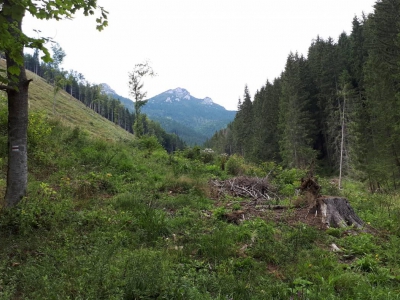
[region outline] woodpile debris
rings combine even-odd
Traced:
[[[271,184],[269,182],[267,178],[249,177],[243,176],[233,178],[221,181],[222,180],[211,180],[211,184],[213,191],[217,198],[219,198],[224,195],[229,195],[235,197],[250,198],[258,202],[263,201],[268,201],[275,200],[279,199],[279,198],[276,192],[276,188]]]
[[[222,180],[215,179],[210,181],[211,190],[215,199],[223,199],[218,204],[225,206],[228,210],[221,218],[230,223],[238,224],[243,221],[254,216],[265,215],[267,211],[273,210],[277,220],[281,220],[290,215],[284,212],[290,210],[293,212],[293,222],[301,221],[322,228],[351,226],[361,229],[365,228],[365,224],[357,215],[346,198],[331,196],[321,196],[321,188],[316,178],[311,174],[301,179],[301,183],[298,189],[300,192],[299,199],[305,199],[305,205],[290,204],[288,205],[277,205],[280,200],[277,188],[269,182],[267,177],[263,178],[243,176]],[[223,200],[226,195],[241,198],[239,209],[231,210],[231,202],[225,203]]]

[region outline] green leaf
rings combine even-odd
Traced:
[[[20,69],[19,67],[14,65],[15,66],[12,66],[8,67],[8,72],[13,75],[17,75],[17,77],[20,73]]]

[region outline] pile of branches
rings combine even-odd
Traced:
[[[222,181],[218,180],[211,180],[211,184],[214,190],[217,194],[219,199],[220,195],[225,195],[227,194],[236,197],[251,198],[256,201],[270,201],[274,199],[279,199],[276,193],[276,188],[268,182],[267,178],[249,177],[244,176],[240,176]]]

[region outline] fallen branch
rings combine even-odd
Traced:
[[[267,178],[249,177],[242,176],[223,181],[213,180],[210,182],[212,186],[218,193],[218,197],[227,194],[236,197],[251,198],[257,201],[270,201],[274,199],[280,200],[275,191],[277,189],[268,182]]]

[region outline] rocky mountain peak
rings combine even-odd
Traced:
[[[213,105],[214,103],[212,99],[208,97],[207,97],[203,99],[202,104],[209,105]]]
[[[175,89],[171,89],[165,92],[167,95],[166,102],[180,101],[183,100],[190,100],[191,98],[191,96],[189,92],[185,89],[179,87]]]
[[[102,87],[103,94],[104,93],[108,95],[116,94],[115,90],[112,89],[109,85],[105,83],[102,83],[100,84]]]

